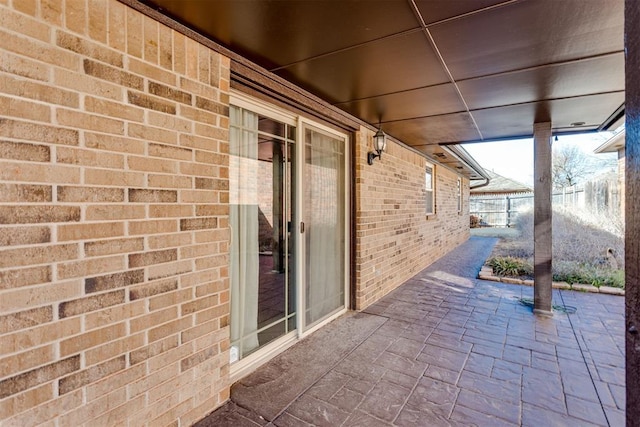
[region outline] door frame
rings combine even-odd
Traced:
[[[350,231],[351,217],[351,187],[349,178],[352,151],[350,134],[335,129],[282,108],[232,89],[230,93],[229,104],[233,105],[296,127],[296,139],[293,159],[296,163],[295,174],[292,178],[296,183],[290,183],[295,189],[296,194],[292,195],[293,201],[290,200],[292,212],[297,212],[299,220],[303,214],[303,191],[305,155],[304,128],[309,126],[344,141],[344,195],[343,207],[344,211],[344,246],[343,251],[344,261],[344,301],[341,309],[306,330],[305,319],[305,275],[306,269],[305,236],[300,231],[300,221],[295,224],[292,216],[291,232],[296,234],[296,238],[289,240],[296,242],[291,249],[295,252],[295,277],[292,278],[296,287],[296,329],[269,343],[248,356],[230,364],[230,382],[234,383],[305,337],[347,312],[350,304],[351,250],[351,235]]]
[[[295,196],[297,212],[304,216],[304,197],[303,186],[304,180],[303,171],[305,163],[306,147],[304,139],[305,126],[316,129],[338,139],[342,140],[345,145],[343,167],[345,178],[343,184],[344,198],[343,202],[344,228],[343,232],[344,238],[343,257],[344,273],[343,282],[344,290],[344,299],[342,308],[338,311],[308,328],[306,324],[306,285],[305,280],[307,267],[306,262],[301,262],[296,267],[297,299],[297,330],[301,338],[307,336],[348,311],[350,295],[349,291],[351,266],[350,259],[351,236],[349,232],[350,218],[350,193],[351,189],[348,178],[351,152],[349,148],[349,135],[312,120],[298,116],[297,141],[301,147],[296,153],[298,165],[300,165],[296,170],[297,192]],[[300,224],[297,224],[297,237],[296,242],[299,247],[295,248],[301,260],[306,260],[306,233],[300,233]],[[305,221],[303,216],[300,221]]]

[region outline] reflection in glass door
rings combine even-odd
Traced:
[[[231,241],[230,253],[231,309],[231,361],[242,359],[267,344],[296,329],[296,308],[295,287],[293,283],[290,234],[292,190],[291,182],[293,153],[296,131],[295,127],[233,105],[230,110],[229,190]]]
[[[346,308],[346,236],[345,225],[346,217],[345,210],[346,202],[345,179],[345,155],[346,143],[345,139],[306,124],[303,128],[305,153],[305,162],[303,172],[303,220],[305,224],[304,241],[305,254],[304,275],[304,303],[305,307],[304,330],[308,329],[334,314]]]

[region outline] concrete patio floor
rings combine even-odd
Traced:
[[[232,387],[231,401],[201,421],[196,426],[474,426],[625,426],[624,297],[574,292],[554,290],[554,305],[577,308],[573,315],[557,309],[553,318],[536,317],[520,300],[532,297],[533,288],[476,280],[477,273],[497,240],[492,238],[474,237],[411,279],[362,313],[348,313],[297,344]]]

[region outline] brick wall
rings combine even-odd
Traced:
[[[191,424],[228,398],[228,160],[227,156],[229,60],[113,0],[0,0],[0,420],[2,425],[147,425]]]
[[[435,164],[435,199],[436,213],[428,218],[425,214],[425,175],[426,159],[400,145],[389,142],[385,153],[370,166],[367,162],[367,152],[372,150],[372,132],[362,128],[356,138],[356,225],[356,307],[361,310],[392,290],[452,249],[469,237],[469,214],[468,207],[469,181],[463,178],[463,211],[458,214],[456,197],[458,175],[447,168]]]

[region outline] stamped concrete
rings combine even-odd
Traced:
[[[624,299],[616,296],[553,290],[553,303],[558,309],[552,318],[536,317],[521,300],[533,297],[532,288],[474,279],[496,240],[480,237],[472,238],[360,314],[350,313],[290,349],[233,387],[230,402],[200,422],[198,426],[508,426],[623,426],[625,422]]]

